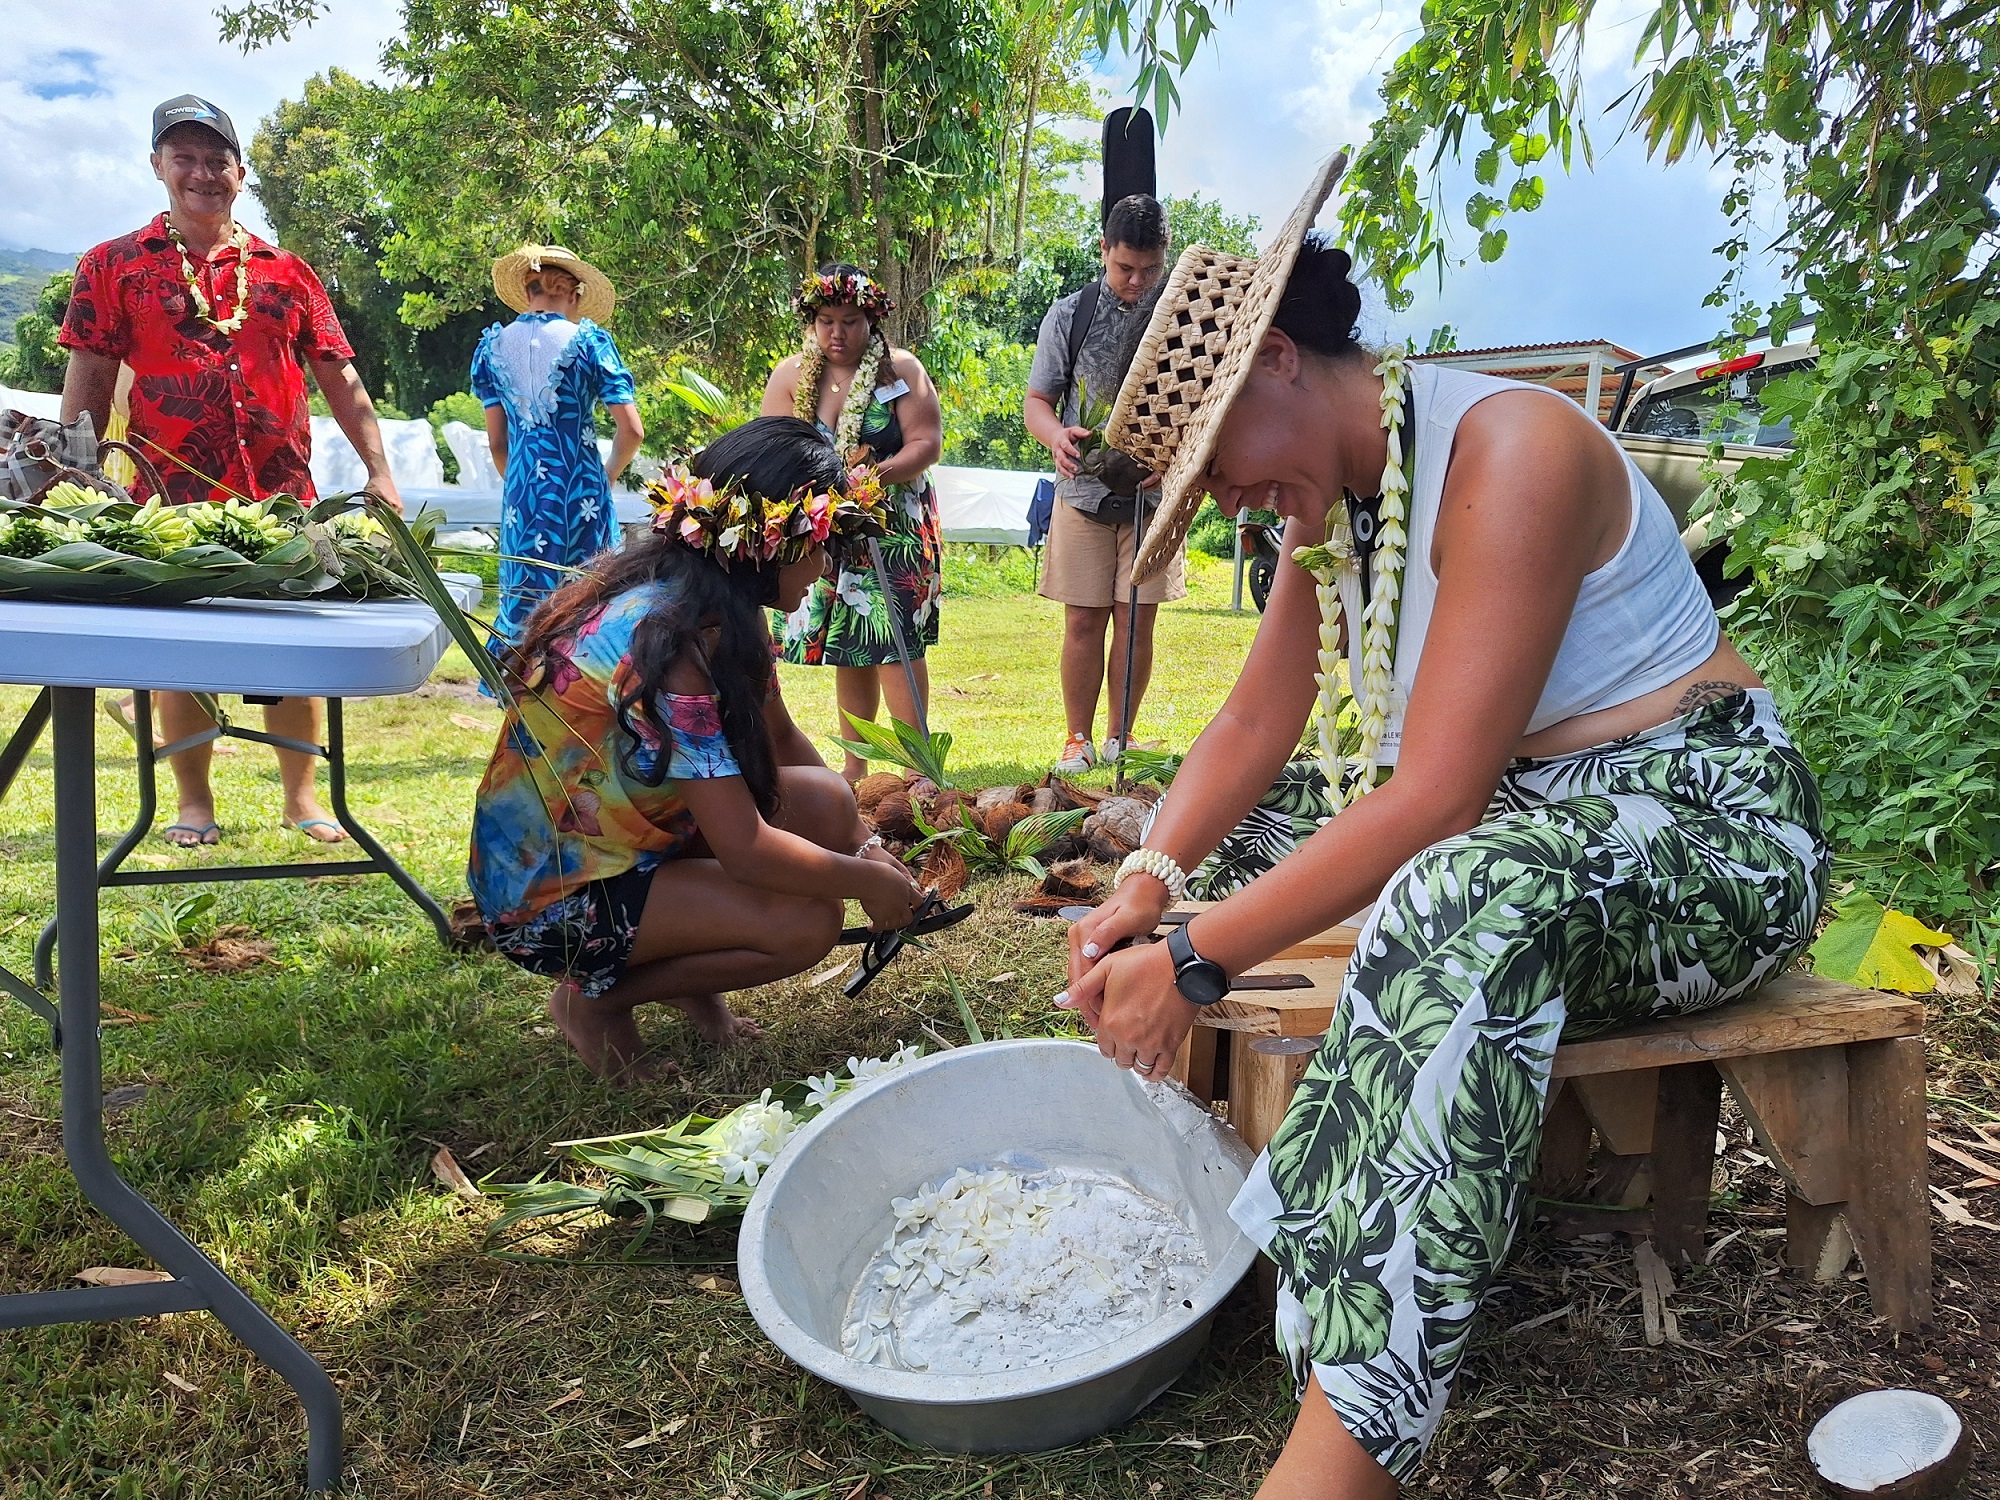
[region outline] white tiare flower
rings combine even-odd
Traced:
[[[807,1077],[808,1091],[805,1103],[808,1108],[822,1109],[843,1091],[849,1081],[832,1071],[824,1075]]]

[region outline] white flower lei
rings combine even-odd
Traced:
[[[179,231],[168,219],[167,229],[170,239],[180,254],[183,278],[200,318],[225,335],[234,334],[247,322],[248,289],[248,233],[240,224],[232,222],[228,243],[237,251],[235,310],[228,318],[218,320],[213,315],[213,309],[202,288],[188,249]]]
[[[869,345],[859,365],[837,421],[834,439],[837,448],[844,457],[852,452],[858,442],[862,423],[873,400],[881,370],[891,354],[885,335],[876,330],[871,336]],[[808,326],[801,351],[801,367],[795,398],[795,414],[809,422],[816,421],[820,384],[826,365],[826,356],[813,330]]]
[[[1315,578],[1321,613],[1316,679],[1319,690],[1315,716],[1317,755],[1335,810],[1373,790],[1378,757],[1394,702],[1393,664],[1405,548],[1409,482],[1405,473],[1402,435],[1408,386],[1407,349],[1397,345],[1385,351],[1374,372],[1382,377],[1381,424],[1387,435],[1385,468],[1382,475],[1379,540],[1372,557],[1370,598],[1362,620],[1361,682],[1355,698],[1360,717],[1360,742],[1355,755],[1343,758],[1336,743],[1338,634],[1342,573],[1358,579],[1359,562],[1344,507],[1337,503],[1329,513],[1324,544],[1296,549],[1293,558]],[[1342,793],[1343,769],[1353,771],[1352,790]]]

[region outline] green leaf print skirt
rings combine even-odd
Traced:
[[[1787,965],[1809,943],[1829,875],[1818,790],[1763,691],[1738,693],[1640,735],[1560,757],[1512,762],[1479,826],[1425,849],[1392,877],[1363,927],[1331,1028],[1274,1136],[1234,1203],[1231,1214],[1281,1269],[1276,1335],[1302,1388],[1312,1373],[1350,1434],[1399,1481],[1413,1470],[1441,1417],[1479,1301],[1507,1254],[1536,1160],[1553,1054],[1560,1037],[1707,1009],[1743,995]],[[1204,869],[1209,891],[1220,895],[1282,857],[1286,826],[1316,827],[1304,772],[1281,779],[1271,800]]]
[[[921,658],[939,639],[939,605],[942,593],[941,540],[935,491],[927,481],[921,490],[902,485],[892,489],[889,528],[879,541],[890,591],[887,599],[864,548],[832,580],[818,581],[795,612],[783,619],[780,629],[781,658],[790,664],[860,667],[897,663],[896,634],[889,617],[893,610],[911,658]]]

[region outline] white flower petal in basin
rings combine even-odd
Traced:
[[[1883,1500],[1931,1500],[1949,1493],[1964,1473],[1971,1453],[1966,1431],[1955,1409],[1941,1398],[1918,1390],[1888,1389],[1867,1392],[1835,1405],[1814,1427],[1807,1440],[1807,1453],[1816,1471],[1837,1497],[1868,1496]]]

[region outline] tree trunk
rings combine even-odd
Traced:
[[[895,226],[889,209],[881,82],[883,71],[881,55],[883,40],[879,34],[870,33],[864,50],[865,86],[863,105],[864,144],[868,159],[870,206],[875,225],[876,259],[873,274],[887,289],[900,308],[886,319],[886,331],[892,343],[901,341],[906,314],[900,305],[905,301],[897,259]]]
[[[1022,253],[1024,234],[1026,201],[1032,158],[1032,149],[1037,121],[1038,96],[1043,67],[1041,60],[1035,56],[1028,88],[1024,123],[1022,130],[1012,240],[1012,253],[1017,264]],[[1031,36],[1029,54],[1033,57],[1033,40]]]

